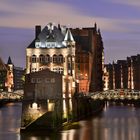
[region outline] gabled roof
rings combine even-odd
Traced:
[[[27,48],[35,48],[35,39],[34,39]]]
[[[62,42],[64,39],[64,34],[62,34],[62,33],[56,26],[52,25],[54,27],[50,28],[50,26],[46,26],[39,35],[38,38],[41,42],[48,42],[52,41],[53,43],[53,41],[56,42]]]
[[[44,27],[44,28],[40,33],[31,43],[27,48],[35,48],[35,44],[37,40],[38,41],[41,42],[41,46],[50,47],[48,46],[50,45],[46,46],[47,41],[48,43],[52,42],[56,42],[57,46],[56,46],[57,48],[66,47],[63,43],[66,32],[63,31],[65,30],[63,26],[62,28],[64,29],[62,30],[60,30],[60,27],[53,26],[55,25],[51,23],[48,23],[50,24],[46,24],[48,25]],[[70,34],[68,30],[68,35],[67,35],[69,39],[73,40],[73,38],[71,34],[71,32]]]

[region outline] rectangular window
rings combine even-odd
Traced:
[[[36,82],[37,80],[37,83],[41,83],[42,81],[42,79],[41,78],[37,78]]]
[[[32,78],[31,81],[31,83],[36,83],[36,79],[34,78]]]
[[[55,83],[55,78],[51,78],[51,83]]]
[[[51,79],[49,78],[45,78],[45,83],[50,83],[51,81]]]

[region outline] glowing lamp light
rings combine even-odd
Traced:
[[[65,94],[63,94],[63,98],[66,98]]]
[[[72,82],[72,86],[74,89],[75,85],[75,82]]]
[[[69,94],[69,98],[71,98],[71,94]]]
[[[79,83],[79,80],[76,80],[77,83]]]
[[[54,111],[54,103],[48,103],[48,111]]]
[[[37,103],[34,102],[32,105],[33,110],[34,109],[35,109],[39,108],[37,107]]]
[[[54,111],[55,103],[51,103],[48,99],[47,103],[48,101],[48,111]]]

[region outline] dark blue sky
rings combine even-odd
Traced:
[[[42,25],[42,29],[48,22],[60,23],[69,27],[77,27],[94,26],[95,21],[101,30],[103,39],[105,51],[105,62],[108,63],[114,61],[118,59],[124,59],[128,56],[135,55],[140,52],[140,1],[138,0],[85,0],[1,0],[0,7],[0,57],[6,62],[10,54],[13,61],[16,66],[25,66],[25,56],[26,48],[29,44],[34,38],[34,27],[38,24]]]

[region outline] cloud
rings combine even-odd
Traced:
[[[127,5],[138,7],[140,7],[140,1],[138,0],[106,0],[111,2],[114,3],[115,3]]]
[[[29,28],[34,28],[35,24],[45,25],[49,22],[51,21],[57,23],[68,25],[72,27],[95,26],[94,25],[95,20],[96,22],[101,28],[101,30],[108,31],[117,31],[115,32],[121,31],[125,31],[126,29],[121,27],[120,24],[120,20],[113,19],[109,18],[92,16],[85,15],[75,8],[67,4],[61,4],[45,0],[39,0],[41,1],[33,0],[29,0],[31,1],[24,0],[24,2],[21,0],[14,0],[14,2],[13,3],[8,0],[1,0],[3,1],[1,5],[0,6],[1,12],[2,10],[5,15],[9,15],[7,16],[1,16],[1,13],[0,16],[1,23],[0,21],[0,26],[10,27]]]
[[[135,44],[135,39],[134,41],[128,40],[133,36],[130,34],[135,34],[136,38],[139,38],[138,33],[139,35],[140,23],[140,19],[131,19],[131,17],[128,19],[118,19],[114,17],[113,18],[100,16],[95,16],[94,13],[89,14],[83,11],[87,9],[81,9],[81,7],[74,6],[73,4],[68,4],[73,0],[66,1],[65,4],[63,2],[59,3],[53,0],[1,0],[0,7],[0,26],[3,30],[0,29],[0,41],[1,45],[0,52],[0,56],[3,56],[6,61],[8,56],[8,55],[12,55],[15,63],[21,66],[25,61],[25,49],[27,45],[31,42],[34,37],[34,26],[38,24],[45,26],[49,22],[53,22],[62,24],[71,27],[85,27],[94,26],[95,21],[100,29],[101,29],[103,36],[105,50],[107,53],[106,57],[111,56],[110,58],[106,58],[109,60],[114,57],[118,58],[117,57],[117,53],[120,59],[123,55],[125,56],[131,52],[135,52],[130,49],[135,47],[138,53],[138,49],[136,48],[140,42],[137,41],[137,44]],[[139,1],[133,0],[132,1],[128,0],[105,0],[110,1],[117,3],[139,5]],[[108,40],[114,37],[117,41]],[[121,41],[120,38],[125,39],[125,41]],[[110,35],[107,35],[106,31],[110,33]],[[15,54],[16,49],[19,53]],[[119,51],[123,49],[120,54]],[[82,5],[81,3],[78,5]],[[129,47],[127,48],[123,46]]]

